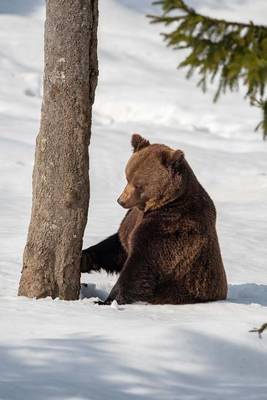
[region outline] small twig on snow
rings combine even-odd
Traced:
[[[257,332],[259,336],[259,338],[262,338],[262,333],[266,328],[267,330],[267,323],[265,323],[259,328],[255,328],[249,331],[250,332]]]

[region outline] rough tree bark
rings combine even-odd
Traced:
[[[27,241],[23,258],[23,266],[18,295],[39,298],[49,296],[73,301],[79,297],[80,281],[80,270],[79,265],[83,234],[87,219],[89,199],[89,178],[88,173],[89,163],[88,148],[91,132],[91,112],[98,75],[97,44],[98,0],[47,0],[45,31],[45,56],[44,89],[40,130],[37,138],[33,179],[33,195],[32,212]]]

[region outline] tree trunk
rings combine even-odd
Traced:
[[[37,138],[33,179],[33,195],[32,212],[27,241],[24,252],[22,273],[18,295],[40,298],[48,296],[69,300],[73,300],[79,298],[80,280],[80,256],[84,230],[87,220],[89,197],[89,178],[88,173],[89,163],[88,148],[91,132],[91,113],[98,73],[97,46],[98,0],[47,0],[45,31],[45,56],[44,95],[42,107],[40,131]]]

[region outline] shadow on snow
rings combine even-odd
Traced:
[[[74,399],[107,400],[143,400],[147,399],[160,400],[194,399],[199,400],[236,399],[257,400],[266,399],[267,384],[265,375],[267,368],[266,354],[246,346],[200,333],[187,331],[182,334],[183,344],[175,336],[175,332],[163,341],[161,348],[146,344],[147,358],[145,367],[136,363],[135,351],[123,351],[123,355],[116,352],[118,344],[100,336],[79,336],[60,339],[36,340],[27,346],[0,347],[1,362],[0,367],[0,396],[2,400],[26,399],[31,400]],[[184,356],[188,353],[188,358]]]
[[[10,14],[23,15],[27,15],[35,11],[36,9],[45,4],[45,0],[1,0],[0,3],[0,14]]]
[[[267,306],[267,285],[258,284],[252,283],[247,283],[245,284],[230,284],[228,287],[228,295],[227,299],[229,302],[241,304],[249,304],[253,303],[262,305],[263,306]]]

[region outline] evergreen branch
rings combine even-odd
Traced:
[[[266,140],[267,136],[267,100],[259,100],[254,97],[253,96],[250,100],[252,105],[256,106],[262,109],[262,113],[263,117],[262,121],[259,122],[255,129],[256,133],[259,129],[262,129],[263,133],[263,140]]]
[[[259,28],[266,29],[266,26],[262,25],[255,25],[252,20],[248,23],[239,22],[235,21],[227,21],[223,19],[215,18],[211,17],[198,13],[193,9],[190,9],[192,14],[211,22],[212,23],[216,23],[221,24],[219,23],[230,25],[233,27],[248,28],[256,26]],[[152,14],[147,14],[146,16],[151,19],[151,24],[160,22],[167,23],[165,22],[170,23],[179,21],[182,17],[180,16],[167,16],[165,11],[165,13],[161,16],[160,16]],[[160,5],[164,2],[160,1],[158,2],[153,2],[154,5]]]
[[[262,335],[263,331],[267,329],[267,323],[265,323],[259,328],[255,328],[249,331],[250,332],[257,332],[259,336],[259,338],[262,338]]]
[[[267,27],[262,25],[256,25],[252,23],[229,22],[222,19],[213,18],[198,13],[192,8],[188,7],[183,0],[161,0],[154,3],[162,7],[163,15],[148,15],[152,23],[163,23],[166,27],[175,24],[174,30],[162,34],[168,46],[177,49],[188,49],[189,53],[183,61],[179,63],[178,68],[188,68],[186,77],[190,78],[195,71],[201,76],[198,84],[205,93],[207,89],[208,78],[212,84],[218,77],[218,87],[214,97],[216,102],[222,92],[238,90],[240,81],[246,88],[246,97],[251,98],[259,97],[263,111],[263,119],[260,126],[263,130],[263,137],[267,138],[267,100],[263,100],[267,78]],[[177,11],[178,15],[172,15]]]
[[[223,19],[216,18],[207,16],[200,13],[197,13],[195,9],[191,7],[187,6],[185,2],[181,0],[161,0],[159,1],[155,1],[151,4],[158,6],[161,6],[164,12],[162,16],[151,14],[147,14],[147,17],[152,19],[151,23],[163,22],[164,16],[168,14],[171,11],[182,10],[189,14],[197,16],[213,23],[211,24],[216,23],[220,24],[221,23],[233,26],[244,28],[248,28],[252,26],[256,26],[259,28],[267,29],[266,25],[254,25],[253,21],[246,23],[235,21],[227,21]],[[179,16],[168,16],[167,18],[174,22],[179,19]]]

